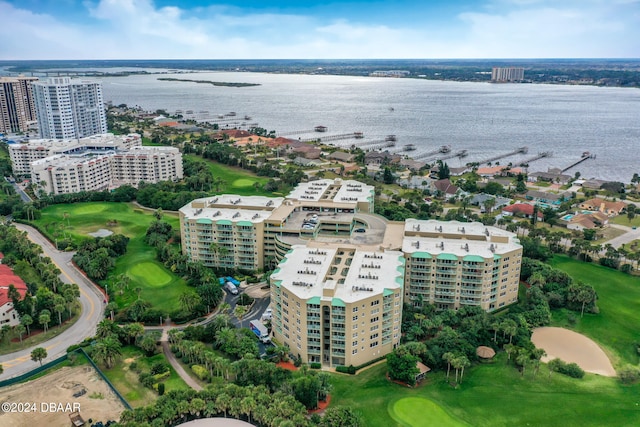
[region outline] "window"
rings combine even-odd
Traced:
[[[357,354],[358,350],[357,349],[353,349],[352,351],[352,355],[353,355]]]
[[[354,315],[356,316],[353,316],[352,321],[357,321],[358,319],[358,315]]]
[[[378,338],[379,334],[377,333],[373,334],[370,337],[371,341],[372,340],[376,338]]]
[[[370,348],[372,348],[378,346],[378,341],[375,341],[370,343]]]
[[[358,307],[353,307],[352,312],[358,312]]]
[[[379,317],[377,316],[370,319],[371,324],[372,323],[377,322],[379,321]]]
[[[380,301],[378,300],[373,301],[371,302],[371,306],[379,305]]]

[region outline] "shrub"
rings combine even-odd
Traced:
[[[254,300],[255,299],[245,293],[242,293],[239,298],[237,304],[239,305],[246,306],[252,304]]]
[[[317,362],[313,362],[309,364],[311,369],[321,369],[321,363]]]
[[[352,375],[356,373],[356,368],[352,365],[348,366],[336,366],[336,372],[351,374],[353,374]]]
[[[140,374],[138,378],[141,384],[145,387],[152,388],[156,381],[152,375],[146,372],[144,372]]]
[[[151,368],[151,375],[152,373],[154,375],[170,371],[169,366],[166,362],[162,361],[156,361],[158,362],[154,362]]]
[[[640,377],[640,372],[638,369],[632,368],[628,368],[621,371],[620,370],[619,377],[620,379],[623,384],[632,384],[636,382],[637,382]]]
[[[578,378],[579,379],[584,377],[585,373],[583,369],[579,367],[576,363],[569,363],[562,367],[561,367],[559,372],[563,374],[574,378]]]
[[[152,376],[153,379],[155,383],[160,382],[168,378],[169,378],[170,374],[171,374],[170,371],[166,371]]]
[[[165,390],[165,384],[163,383],[159,383],[157,389],[159,396],[162,396],[164,394]]]
[[[193,365],[192,364],[191,369],[197,377],[201,380],[205,381],[208,379],[209,373],[206,368],[200,365]]]
[[[131,365],[130,363],[129,368],[131,371],[138,372],[138,366],[137,362],[131,362]]]

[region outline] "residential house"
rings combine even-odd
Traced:
[[[537,181],[557,183],[563,185],[568,183],[573,177],[569,175],[562,174],[560,169],[554,168],[549,168],[547,172],[535,172],[528,175],[530,179],[534,179]]]
[[[585,229],[593,229],[603,227],[608,225],[609,217],[601,212],[596,212],[592,213],[583,213],[574,215],[568,220],[567,229],[581,231]]]
[[[452,196],[458,193],[459,188],[452,184],[448,178],[437,180],[432,183],[436,191],[442,192],[446,196]]]
[[[0,326],[8,325],[9,326],[14,326],[20,324],[19,315],[13,306],[13,302],[9,296],[9,290],[10,284],[14,286],[23,299],[27,292],[27,286],[23,280],[13,272],[9,266],[0,263]],[[2,257],[2,254],[0,254],[0,261]]]
[[[531,201],[536,204],[542,204],[549,205],[555,208],[563,202],[571,198],[571,193],[567,192],[559,193],[554,193],[535,190],[529,190],[525,195],[526,199]]]
[[[399,163],[401,159],[401,156],[397,154],[392,154],[387,151],[383,152],[371,151],[365,154],[365,163],[367,166],[371,164],[376,164],[380,165],[386,162],[391,163]]]
[[[593,198],[583,202],[578,206],[582,209],[601,212],[610,217],[618,215],[626,208],[626,203],[619,201],[609,201],[599,198]]]
[[[355,155],[347,152],[340,151],[336,151],[326,156],[329,158],[328,159],[341,161],[344,162],[352,162],[355,157]]]
[[[504,207],[502,210],[502,216],[514,216],[521,217],[530,219],[534,216],[535,206],[531,204],[521,203],[517,203]],[[538,221],[543,221],[543,213],[539,211],[537,213]]]

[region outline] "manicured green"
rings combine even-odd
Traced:
[[[451,427],[458,427],[467,425],[456,420],[450,416],[438,405],[431,400],[419,397],[406,397],[389,404],[389,412],[392,418],[400,424],[412,427],[428,427],[432,426]]]
[[[172,280],[172,276],[167,271],[156,264],[151,262],[142,262],[130,267],[127,273],[131,278],[148,287],[160,287],[167,284]]]
[[[140,208],[131,203],[89,202],[88,203],[64,204],[48,206],[42,212],[42,218],[34,222],[45,232],[52,241],[68,236],[76,242],[89,238],[88,233],[103,229],[126,235],[130,238],[126,254],[118,259],[115,268],[101,285],[106,286],[118,275],[125,274],[132,279],[122,295],[115,295],[115,299],[120,307],[127,307],[139,297],[135,289],[140,288],[140,298],[150,302],[154,307],[169,313],[178,307],[178,298],[187,288],[185,281],[165,267],[155,258],[156,250],[144,242],[144,237],[149,224],[154,220],[153,211]],[[176,214],[163,212],[163,220],[171,224],[175,230],[179,230],[179,220]]]
[[[332,374],[332,404],[351,407],[363,417],[363,425],[372,427],[440,425],[503,426],[559,426],[640,425],[640,408],[637,404],[640,385],[624,386],[616,379],[587,374],[583,380],[577,380],[554,373],[550,378],[545,364],[534,379],[532,369],[527,370],[524,378],[512,365],[506,365],[506,356],[502,352],[493,363],[477,365],[466,370],[462,384],[454,389],[445,378],[446,372],[430,372],[423,384],[416,388],[410,388],[390,382],[386,377],[386,364],[376,365],[355,376]],[[414,405],[401,403],[399,407],[402,418],[398,420],[395,404],[407,398],[427,399],[440,409],[433,416],[421,401]]]
[[[595,264],[581,262],[565,256],[557,256],[552,260],[551,265],[566,272],[576,281],[581,281],[594,287],[598,295],[599,314],[585,314],[583,318],[577,313],[577,323],[570,328],[586,335],[594,340],[606,351],[614,366],[618,369],[628,364],[637,365],[640,359],[634,344],[640,340],[639,330],[640,318],[640,277],[633,276]],[[554,321],[562,323],[564,314],[560,313],[554,313]]]
[[[269,178],[264,177],[260,177],[253,173],[238,167],[229,166],[209,160],[193,155],[186,155],[185,158],[194,161],[205,162],[214,178],[219,178],[224,181],[219,188],[219,193],[235,194],[242,195],[261,195],[268,196],[273,194],[264,190],[263,186],[268,182]],[[258,190],[254,186],[255,182],[259,184]]]
[[[135,361],[140,369],[144,371],[148,371],[154,362],[166,360],[163,354],[157,354],[151,357],[146,357],[140,349],[134,346],[127,346],[122,348],[122,354],[119,360],[114,367],[108,370],[103,370],[104,374],[114,386],[124,397],[132,407],[138,407],[147,405],[152,403],[156,400],[158,396],[156,392],[143,386],[138,380],[138,374],[130,369],[131,363]],[[165,392],[188,389],[188,386],[184,382],[172,368],[170,377],[165,380]]]

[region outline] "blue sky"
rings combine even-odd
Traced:
[[[189,1],[167,0],[0,0],[0,59],[178,59],[361,58],[640,58],[640,0],[399,0],[393,1],[335,0],[259,1],[253,0]]]

